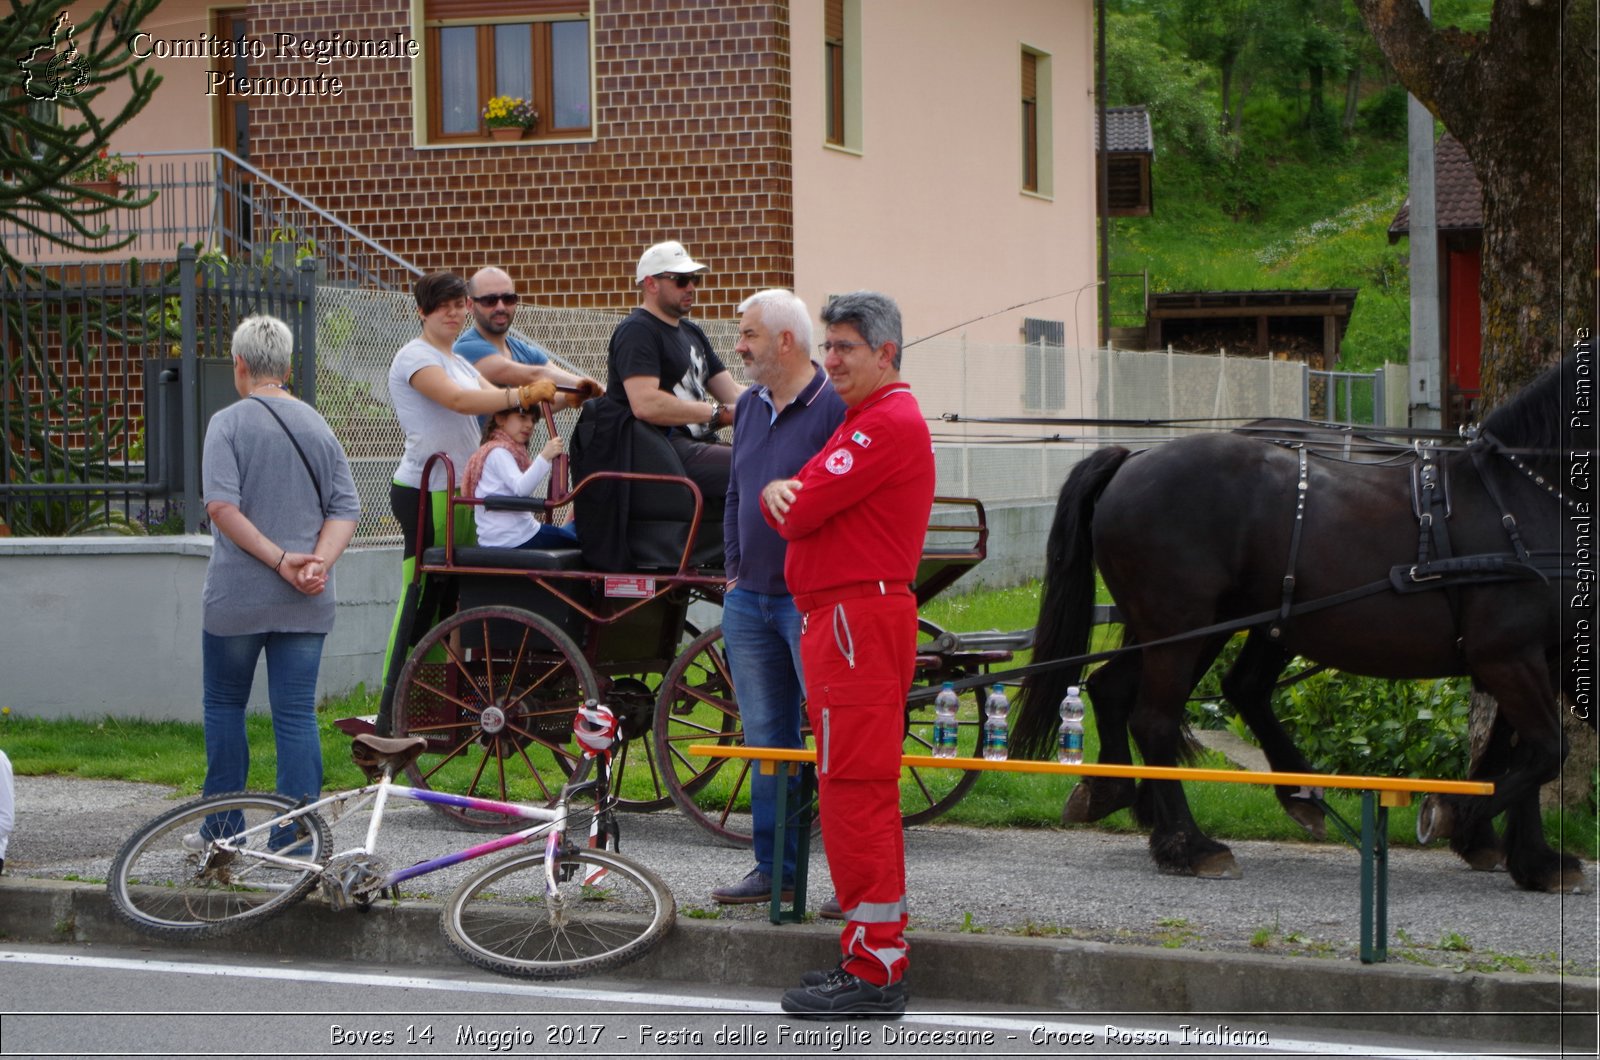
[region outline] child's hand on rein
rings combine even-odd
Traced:
[[[553,461],[555,457],[565,452],[565,448],[562,439],[558,436],[553,436],[545,445],[541,452],[541,456],[548,461]]]

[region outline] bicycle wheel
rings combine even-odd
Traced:
[[[575,711],[586,699],[597,698],[597,682],[587,661],[570,637],[543,616],[516,608],[487,606],[461,611],[432,628],[412,652],[399,676],[392,727],[394,736],[425,736],[430,747],[406,772],[414,787],[501,801],[536,804],[553,802],[579,756],[571,737]],[[504,832],[520,826],[517,819],[493,812],[429,804],[436,813],[467,827]]]
[[[504,975],[545,980],[571,978],[618,967],[643,955],[674,926],[676,914],[675,902],[668,888],[651,872],[614,853],[595,849],[573,849],[561,855],[555,872],[556,894],[546,894],[545,853],[520,854],[490,866],[462,883],[448,900],[440,920],[448,944],[468,962]]]
[[[153,820],[127,841],[113,862],[107,886],[116,914],[142,932],[167,939],[189,939],[224,936],[275,916],[306,895],[318,881],[319,869],[285,868],[252,856],[252,850],[272,850],[300,860],[324,864],[333,848],[328,825],[315,813],[305,814],[281,830],[264,830],[245,837],[245,850],[223,851],[209,841],[266,825],[294,808],[294,801],[277,794],[237,793],[197,798]]]

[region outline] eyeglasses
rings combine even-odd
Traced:
[[[681,288],[693,284],[697,285],[703,282],[706,278],[704,273],[686,274],[668,274],[658,274],[654,277],[659,280],[671,281]]]
[[[480,296],[472,296],[472,301],[481,306],[487,308],[493,307],[498,303],[502,303],[508,306],[515,306],[519,300],[519,294],[512,292],[506,293],[489,294]]]
[[[835,350],[842,354],[847,353],[850,349],[860,346],[871,348],[871,344],[867,342],[850,342],[834,340],[819,343],[818,349],[825,354]]]

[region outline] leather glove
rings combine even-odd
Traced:
[[[520,406],[525,410],[531,409],[537,404],[552,401],[556,393],[556,384],[548,380],[541,380],[518,387],[518,394]]]
[[[581,405],[583,403],[603,395],[604,387],[598,381],[585,377],[576,384],[575,404]]]

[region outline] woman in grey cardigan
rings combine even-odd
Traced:
[[[277,756],[276,791],[291,798],[317,797],[322,787],[322,761],[315,715],[315,694],[324,638],[333,625],[335,602],[333,568],[355,531],[361,507],[345,455],[322,416],[287,390],[293,337],[284,322],[265,315],[248,317],[235,331],[232,350],[235,388],[242,399],[215,414],[208,427],[203,450],[203,496],[214,535],[203,595],[204,727],[208,766],[204,794],[245,790],[249,759],[244,717],[258,658],[264,650]]]

